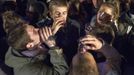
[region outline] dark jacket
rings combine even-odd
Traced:
[[[78,44],[78,40],[80,36],[79,37],[80,33],[80,26],[78,22],[70,19],[68,19],[66,24],[64,28],[62,28],[57,32],[55,36],[57,45],[61,48],[62,48],[66,58],[67,64],[68,62],[69,66],[72,60],[72,58],[75,54],[76,53],[77,53]]]
[[[101,52],[106,58],[106,61],[104,62],[98,63],[98,67],[100,72],[100,75],[120,75],[121,71],[120,71],[121,57],[121,56],[117,50],[111,46],[105,43],[102,48],[97,51]]]
[[[133,52],[134,54],[134,19],[131,18],[130,14],[126,13],[124,13],[119,20],[118,25],[118,30],[116,32],[116,37],[113,45],[114,45],[115,48],[123,55],[126,62],[130,64],[133,64],[134,62],[132,59],[134,57]]]

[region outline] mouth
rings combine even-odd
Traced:
[[[61,25],[65,25],[66,22],[64,21],[60,21],[61,23]]]

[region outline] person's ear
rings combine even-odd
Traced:
[[[33,48],[34,47],[34,43],[28,43],[26,46],[26,48]]]

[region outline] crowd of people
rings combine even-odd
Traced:
[[[132,60],[133,56],[134,44],[134,0],[14,0],[12,1],[1,1],[0,15],[1,19],[0,21],[2,33],[0,41],[2,41],[2,44],[6,44],[6,48],[1,48],[3,52],[1,53],[2,55],[0,59],[1,64],[7,68],[5,71],[1,66],[1,72],[5,75],[126,75],[126,69],[128,65],[134,68],[134,61]]]

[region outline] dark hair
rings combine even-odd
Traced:
[[[8,11],[4,13],[3,16],[3,25],[4,29],[7,34],[7,41],[9,45],[18,50],[21,49],[26,49],[26,44],[31,41],[26,31],[26,29],[27,25],[26,25],[24,20],[22,20],[20,16],[16,14],[12,11]]]
[[[34,1],[34,0],[31,2],[30,0],[27,5],[27,9],[26,10],[28,11],[30,7],[33,7],[33,12],[37,13],[36,16],[38,14],[40,16],[46,17],[47,13],[48,15],[48,10],[46,4],[41,1]]]
[[[4,3],[3,1],[2,8],[2,12],[8,11],[12,11],[10,10],[15,11],[16,9],[16,3],[13,1],[5,1]]]
[[[17,25],[18,24],[24,23],[25,21],[20,18],[20,16],[13,11],[7,11],[2,14],[3,23],[3,27],[6,33],[12,32],[10,31],[13,30]]]

